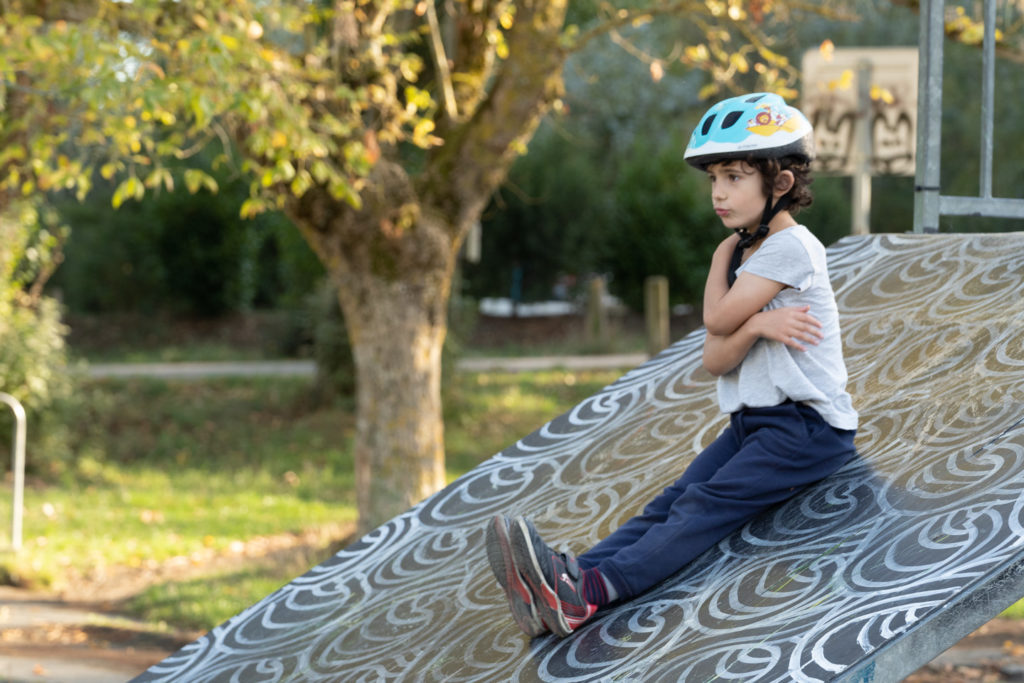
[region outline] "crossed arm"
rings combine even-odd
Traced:
[[[741,273],[731,288],[728,284],[727,271],[738,237],[734,235],[723,241],[715,251],[705,288],[704,303],[704,322],[707,332],[703,353],[703,364],[710,373],[717,376],[727,373],[737,367],[758,339],[765,338],[780,342],[803,352],[806,348],[802,343],[817,344],[822,337],[820,322],[809,313],[809,306],[780,308],[769,311],[761,310],[786,286],[779,282],[749,273]]]

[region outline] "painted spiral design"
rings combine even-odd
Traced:
[[[565,640],[545,636],[529,643],[513,624],[483,554],[484,522],[496,512],[529,514],[549,541],[581,552],[629,518],[676,476],[726,424],[716,407],[713,379],[699,368],[703,332],[697,331],[571,410],[509,447],[451,485],[142,674],[137,681],[592,681],[821,681],[833,678],[932,616],[984,578],[1021,561],[1024,518],[1024,269],[1018,262],[1024,237],[1009,235],[881,235],[845,239],[828,251],[842,319],[851,391],[862,417],[857,459],[829,478],[723,540],[677,575],[635,600],[615,606]]]

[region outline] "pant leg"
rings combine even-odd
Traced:
[[[772,506],[787,499],[806,486],[831,474],[854,454],[853,431],[838,430],[828,425],[812,408],[788,402],[772,408],[743,410],[736,414],[732,426],[741,442],[739,450],[705,481],[688,485],[671,505],[665,520],[652,524],[629,545],[623,545],[615,554],[600,561],[597,567],[613,584],[621,597],[628,598],[645,591],[676,572],[727,535]]]
[[[661,494],[646,505],[642,512],[629,520],[590,549],[578,557],[579,564],[584,569],[592,568],[639,540],[653,525],[664,522],[668,517],[671,507],[689,485],[708,481],[740,448],[740,440],[731,425],[694,459],[675,483],[665,489]]]

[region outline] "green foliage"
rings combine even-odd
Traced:
[[[516,267],[521,267],[525,300],[550,299],[555,282],[564,275],[572,275],[580,286],[591,272],[611,276],[609,290],[636,310],[642,310],[644,278],[658,273],[670,277],[670,296],[675,303],[697,303],[703,288],[706,266],[716,244],[725,237],[712,212],[703,175],[684,162],[681,151],[685,146],[678,137],[666,140],[634,130],[633,145],[603,148],[590,139],[570,136],[549,129],[535,137],[530,153],[513,168],[509,184],[484,216],[482,260],[465,268],[470,290],[476,296],[508,296]]]
[[[386,144],[408,141],[423,146],[431,145],[433,98],[416,84],[425,61],[406,47],[420,43],[420,33],[391,23],[366,21],[344,28],[366,31],[358,46],[330,44],[334,12],[351,17],[364,11],[348,0],[328,9],[287,2],[206,3],[187,0],[170,7],[161,2],[140,0],[129,3],[104,3],[69,14],[73,20],[43,20],[61,16],[62,7],[6,6],[0,33],[0,101],[9,101],[0,111],[0,190],[28,195],[36,191],[69,190],[84,198],[92,185],[95,171],[116,184],[111,195],[113,205],[184,184],[189,192],[216,189],[216,179],[204,169],[179,167],[172,162],[212,143],[220,143],[220,160],[240,166],[251,182],[243,211],[248,216],[279,207],[286,197],[302,195],[316,184],[327,189],[334,198],[356,205],[376,153],[377,139]],[[241,164],[233,155],[232,137],[242,149]],[[374,120],[374,130],[367,139],[365,122]]]
[[[509,182],[485,214],[483,222],[482,259],[479,264],[467,264],[464,272],[468,291],[475,296],[508,296],[515,278],[521,278],[523,296],[527,301],[551,297],[551,288],[561,273],[582,276],[598,267],[607,225],[608,202],[603,195],[604,183],[598,158],[586,143],[579,144],[549,128],[537,134],[531,148],[532,152],[519,160],[512,170]]]
[[[41,294],[42,287],[58,260],[63,230],[57,226],[54,216],[48,212],[40,212],[34,202],[23,201],[16,204],[4,215],[0,215],[0,391],[13,395],[30,411],[41,411],[69,389],[64,341],[66,330],[61,321],[59,307],[56,301]]]
[[[710,256],[719,242],[727,236],[711,209],[707,179],[683,160],[681,151],[686,143],[678,137],[661,146],[645,138],[638,140],[620,165],[613,190],[615,201],[615,230],[611,231],[605,270],[613,274],[614,291],[634,310],[642,310],[644,280],[651,275],[663,275],[669,278],[670,299],[676,303],[696,304],[701,298]]]
[[[240,217],[240,207],[247,197],[246,185],[235,177],[206,166],[220,189],[216,195],[205,191],[193,194],[181,187],[156,193],[141,202],[129,201],[116,210],[111,206],[112,184],[100,182],[83,203],[63,195],[55,204],[72,230],[66,249],[66,261],[54,277],[53,286],[61,290],[64,302],[72,313],[159,310],[173,313],[206,316],[278,306],[297,306],[323,276],[323,267],[290,222],[276,211],[247,220]]]
[[[326,280],[307,298],[307,322],[313,344],[313,354],[317,367],[316,392],[320,400],[334,399],[341,396],[351,396],[355,388],[355,371],[351,348],[339,302],[337,288],[330,282]]]

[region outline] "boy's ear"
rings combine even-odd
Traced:
[[[795,183],[795,177],[791,170],[783,170],[776,175],[774,186],[774,191],[776,198],[783,196],[792,189]]]

